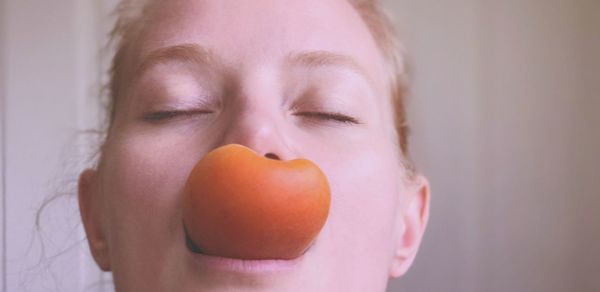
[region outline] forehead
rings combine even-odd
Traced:
[[[174,0],[170,1],[157,1],[152,4],[144,21],[135,56],[140,58],[158,49],[181,44],[197,44],[219,55],[219,57],[239,68],[258,64],[262,65],[283,63],[290,54],[296,52],[329,52],[350,57],[375,80],[380,83],[378,87],[383,89],[385,82],[382,57],[374,40],[359,15],[347,1],[343,0],[206,0]]]

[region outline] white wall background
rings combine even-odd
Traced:
[[[420,255],[407,276],[391,283],[389,291],[600,291],[600,184],[600,0],[465,0],[443,1],[419,0],[387,0],[387,4],[398,18],[415,64],[415,78],[410,107],[414,133],[412,143],[413,155],[421,170],[429,176],[433,187],[432,218]],[[3,291],[111,291],[89,256],[78,220],[75,200],[66,196],[50,205],[42,216],[42,232],[35,231],[35,213],[43,200],[54,193],[73,193],[75,176],[82,167],[89,147],[88,136],[76,133],[95,124],[97,111],[93,109],[101,67],[97,50],[105,42],[104,35],[109,24],[107,14],[114,1],[52,0],[3,0],[0,5],[0,160],[2,259],[0,283]],[[45,257],[40,253],[44,241]]]
[[[391,285],[396,291],[600,291],[600,83],[600,1],[594,0],[486,0],[429,1],[399,0],[387,2],[399,16],[415,61],[415,79],[412,109],[414,155],[418,165],[431,178],[433,193],[431,223],[420,256],[407,276]]]
[[[102,27],[107,10],[103,1],[59,0],[47,1],[25,0],[4,0],[1,11],[1,41],[3,72],[1,81],[3,104],[2,108],[4,141],[3,146],[5,178],[3,189],[3,262],[5,268],[2,273],[3,291],[103,291],[100,273],[90,257],[79,221],[75,192],[76,174],[84,167],[87,135],[80,133],[92,125],[95,120],[94,99],[98,92],[99,54],[98,49],[104,41]],[[52,202],[41,216],[41,230],[35,230],[35,215],[44,199],[59,194],[62,198]]]

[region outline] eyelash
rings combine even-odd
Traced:
[[[348,124],[360,124],[360,122],[356,119],[352,117],[340,113],[334,112],[301,112],[299,113],[294,114],[296,115],[305,116],[305,117],[321,119]]]
[[[157,122],[158,121],[168,120],[183,116],[191,116],[207,114],[213,113],[212,111],[206,110],[193,110],[189,111],[181,110],[174,110],[170,111],[164,111],[152,112],[147,114],[143,116],[144,120]],[[354,118],[340,113],[332,112],[301,112],[294,115],[331,121],[338,122],[346,124],[361,124],[361,122]]]
[[[142,119],[149,121],[159,121],[168,120],[179,117],[185,116],[189,117],[199,115],[210,114],[214,111],[204,110],[188,110],[190,111],[182,110],[172,110],[170,111],[164,111],[152,112],[144,115]]]

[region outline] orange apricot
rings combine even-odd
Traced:
[[[317,165],[307,159],[299,159],[284,161],[263,157],[247,147],[236,144],[230,144],[218,148],[205,155],[192,170],[187,182],[183,202],[183,222],[189,237],[203,254],[242,259],[292,259],[302,255],[316,237],[324,225],[328,215],[330,204],[330,191],[327,178]]]

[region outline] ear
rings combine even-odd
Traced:
[[[93,257],[100,268],[104,271],[110,271],[109,249],[104,230],[103,222],[102,218],[103,210],[95,180],[97,177],[97,172],[92,169],[87,169],[81,173],[78,183],[78,199],[80,212],[85,231],[87,236],[87,240]]]
[[[408,270],[415,258],[423,236],[425,231],[429,216],[430,192],[429,183],[425,177],[418,175],[410,181],[408,188],[408,194],[405,194],[405,199],[400,204],[400,209],[398,213],[397,226],[401,228],[390,270],[390,277],[399,277],[405,274]]]

